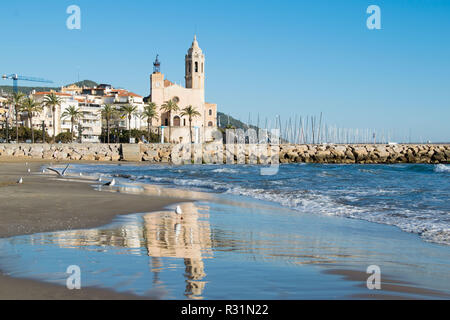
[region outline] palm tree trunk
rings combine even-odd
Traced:
[[[131,138],[131,114],[128,119],[129,121],[129,138],[130,140]],[[130,142],[131,140],[128,141]]]
[[[18,125],[18,113],[17,106],[15,106],[15,112],[16,120],[15,118],[16,128],[16,143],[19,143]]]
[[[55,122],[56,118],[55,117],[56,109],[54,106],[52,109],[53,114],[52,115],[53,131],[53,144],[55,143],[56,133],[56,120]]]
[[[109,125],[109,121],[108,117],[106,121],[107,123],[107,143],[110,144],[110,129]]]
[[[171,130],[172,118],[171,114],[172,116],[171,110],[169,113],[169,143],[171,143]]]
[[[189,129],[190,137],[190,141],[191,145],[193,143],[192,134],[192,120],[190,117],[189,122]]]
[[[151,128],[150,130],[151,119],[149,119],[148,122],[148,137],[147,138],[149,143],[150,139],[150,132]]]
[[[73,132],[74,124],[74,120],[72,117],[71,122],[71,143],[73,143],[74,137],[74,130]]]
[[[33,118],[32,113],[29,117],[30,121],[30,127],[32,135],[32,144],[36,143],[35,142],[34,134],[33,121],[32,122]]]

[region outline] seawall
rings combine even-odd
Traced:
[[[349,164],[356,163],[369,164],[415,163],[438,164],[450,164],[450,144],[432,145],[420,145],[416,144],[406,145],[298,145],[262,146],[250,145],[234,146],[234,150],[226,151],[226,145],[205,144],[197,147],[197,161],[211,163],[220,161],[218,156],[223,151],[223,162],[232,159],[236,162],[245,163],[257,163],[266,164],[270,161],[271,153],[279,152],[279,163],[316,163]],[[187,149],[175,145],[165,144],[152,144],[135,146],[131,149],[135,153],[133,159],[126,158],[130,152],[122,152],[132,145],[110,144],[57,144],[53,145],[47,144],[0,144],[0,160],[27,160],[76,161],[94,161],[105,162],[129,160],[134,161],[139,160],[151,163],[173,163],[173,154],[178,155]]]

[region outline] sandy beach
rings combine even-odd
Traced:
[[[0,238],[7,238],[12,236],[64,230],[92,228],[108,224],[115,216],[131,213],[157,211],[177,201],[168,198],[101,192],[94,192],[90,184],[79,182],[56,181],[55,176],[38,174],[40,167],[48,163],[40,162],[29,163],[31,174],[27,173],[25,162],[1,162],[0,167]],[[112,291],[92,288],[70,291],[63,287],[30,280],[17,279],[0,275],[0,299],[141,299],[136,296],[116,293]],[[23,186],[16,183],[21,176],[24,180]]]
[[[139,244],[134,248],[143,248],[145,257],[152,260],[152,273],[160,258],[185,256],[186,270],[199,270],[196,280],[204,277],[202,256],[206,251],[217,260],[222,252],[234,251],[241,245],[240,251],[253,253],[257,259],[273,259],[284,266],[289,265],[292,258],[296,265],[306,267],[288,270],[299,284],[293,284],[292,290],[298,290],[298,286],[305,286],[305,295],[312,288],[325,292],[329,289],[331,293],[343,290],[348,293],[338,296],[347,299],[449,299],[448,293],[408,281],[404,281],[397,275],[386,274],[382,280],[383,291],[371,292],[366,289],[366,259],[371,256],[389,262],[400,252],[415,250],[439,254],[444,248],[423,244],[419,239],[388,226],[359,221],[300,214],[266,204],[233,197],[218,198],[212,193],[199,192],[192,188],[182,189],[164,188],[150,184],[130,183],[130,187],[107,189],[102,192],[93,190],[94,177],[73,175],[66,178],[59,178],[53,173],[42,174],[40,169],[48,162],[0,162],[0,239],[45,233],[69,231],[65,239],[63,234],[57,239],[75,243],[70,230],[84,230],[76,235],[98,240],[99,230],[92,232],[88,229],[105,228],[103,232],[119,235],[121,231],[107,226],[119,216],[143,213],[147,239],[155,239],[156,234],[165,233],[168,238],[160,243]],[[71,291],[62,286],[31,280],[10,277],[0,274],[0,299],[92,300],[97,299],[159,299],[163,296],[156,290],[144,296],[91,287]],[[212,220],[221,222],[214,228],[224,228],[228,224],[234,240],[230,241],[219,238],[214,240],[219,246],[213,247],[211,237],[213,227],[207,219],[200,221],[173,221],[167,218],[163,210],[167,206],[189,201],[186,211],[192,206],[196,208],[192,200],[203,202],[215,207],[205,211],[217,210]],[[259,242],[249,238],[249,230],[239,225],[253,225],[261,221],[254,229],[277,240],[268,242],[262,238]],[[194,245],[187,239],[179,245],[179,234],[189,234],[182,230],[187,230],[197,238]],[[117,163],[113,165],[122,170],[141,170],[146,167],[135,167]],[[189,279],[189,288],[202,291],[206,283],[201,284]],[[298,226],[292,230],[295,240],[284,241],[292,222]],[[227,265],[235,267],[237,262],[226,257],[221,263],[226,270]],[[385,249],[389,239],[396,239],[399,248]],[[231,204],[232,211],[222,217],[219,213]],[[360,261],[349,265],[340,264],[339,259]],[[245,273],[254,268],[253,263],[246,266]],[[264,221],[271,221],[274,216],[279,226]],[[349,232],[353,234],[350,243],[345,235]],[[405,257],[396,263],[408,263]],[[19,185],[16,180],[24,178],[24,183]],[[317,270],[311,269],[313,265],[321,266]],[[419,272],[418,277],[428,276]],[[129,241],[137,240],[130,235]],[[250,281],[252,286],[260,283]],[[231,277],[234,273],[230,272],[226,275]],[[242,214],[233,216],[235,211]],[[109,171],[111,166],[103,169]],[[286,250],[286,254],[279,253]]]

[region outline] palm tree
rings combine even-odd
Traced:
[[[110,144],[110,122],[113,117],[117,114],[117,109],[112,105],[106,104],[108,105],[103,106],[103,107],[101,110],[102,117],[105,118],[106,122],[107,130],[107,143]]]
[[[138,110],[137,106],[129,105],[125,105],[120,107],[120,112],[123,117],[127,117],[128,118],[129,130],[129,135],[131,139],[131,122],[132,116],[136,115]]]
[[[55,143],[56,129],[56,118],[55,116],[56,112],[56,108],[61,106],[62,102],[62,101],[54,92],[50,92],[52,93],[46,95],[44,98],[44,105],[48,107],[52,110],[52,115],[53,131],[53,135],[52,142]]]
[[[169,117],[169,144],[171,141],[171,134],[172,116],[172,112],[180,111],[179,110],[179,108],[176,102],[172,100],[170,100],[161,106],[161,108],[163,111],[168,113]]]
[[[21,111],[27,113],[30,127],[32,135],[32,142],[34,145],[35,141],[34,135],[33,118],[33,113],[39,113],[42,111],[42,107],[40,103],[36,102],[33,98],[29,97],[23,101],[23,102],[21,106]]]
[[[70,116],[71,124],[71,135],[72,141],[73,143],[74,135],[74,130],[73,132],[74,124],[75,122],[82,117],[83,113],[78,109],[74,106],[69,106],[64,112],[63,114],[62,112],[61,118],[69,118]]]
[[[189,106],[183,109],[181,115],[182,116],[188,116],[189,118],[189,128],[190,138],[190,142],[193,143],[192,138],[192,122],[193,118],[201,116],[201,114],[191,105],[189,105]]]
[[[158,115],[156,109],[156,105],[157,104],[149,102],[145,107],[144,110],[141,115],[141,116],[144,120],[146,117],[147,121],[148,138],[150,141],[150,135],[152,120],[154,119],[158,119]]]
[[[16,142],[17,144],[19,140],[18,125],[18,119],[19,111],[21,108],[21,103],[25,96],[22,92],[14,92],[11,97],[10,95],[9,102],[9,103],[14,106],[15,115],[16,131]]]

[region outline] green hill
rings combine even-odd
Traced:
[[[77,85],[79,87],[94,87],[98,86],[98,83],[95,82],[90,80],[82,80],[84,81],[80,81],[73,84]]]
[[[18,91],[28,95],[29,94],[34,90],[39,91],[51,91],[49,90],[59,91],[60,89],[61,88],[51,87],[25,87],[19,86],[18,89]],[[9,94],[13,92],[13,87],[11,86],[0,86],[0,92],[2,91]]]
[[[50,90],[56,91],[60,91],[60,87],[44,87],[36,86],[32,87],[18,86],[18,91],[28,95],[29,94],[34,90],[38,91],[52,91]],[[79,82],[73,83],[76,85],[80,87],[86,86],[87,87],[93,87],[99,85],[95,82],[90,80],[84,80]],[[13,87],[11,86],[0,86],[0,93],[2,91],[6,93],[12,93],[13,91]]]
[[[220,124],[220,128],[225,129],[226,129],[228,125],[236,129],[245,129],[252,128],[257,130],[258,128],[255,126],[251,125],[249,126],[241,121],[236,119],[231,116],[228,115],[221,112],[218,112],[217,117],[218,115],[218,121]]]

